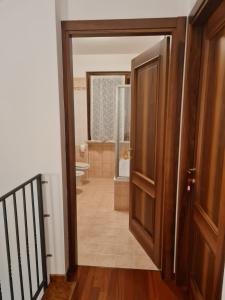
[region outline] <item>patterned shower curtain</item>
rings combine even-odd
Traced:
[[[113,76],[92,76],[91,79],[91,140],[97,140],[102,141],[115,140],[115,131],[116,109],[116,86],[125,84],[125,76],[111,75]]]

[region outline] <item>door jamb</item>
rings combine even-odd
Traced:
[[[187,32],[188,38],[187,44],[186,65],[184,91],[184,96],[182,114],[181,139],[180,146],[179,176],[178,197],[179,201],[178,214],[177,253],[176,258],[176,281],[179,286],[188,286],[190,267],[190,250],[191,240],[190,240],[191,193],[187,193],[187,170],[193,168],[194,162],[194,154],[196,126],[199,84],[200,78],[202,46],[201,44],[202,40],[203,26],[209,17],[217,8],[222,2],[222,0],[198,0],[192,10],[188,18],[188,28]]]
[[[172,35],[172,40],[171,57],[170,64],[167,105],[165,145],[164,168],[163,212],[162,239],[162,277],[166,279],[173,279],[174,247],[177,179],[179,138],[180,116],[182,93],[183,69],[185,41],[186,27],[186,17],[179,17],[177,18],[135,19],[111,20],[64,21],[62,21],[62,39],[63,61],[63,74],[64,96],[66,149],[67,194],[68,220],[69,269],[68,274],[72,273],[76,270],[77,260],[77,222],[76,199],[75,155],[74,113],[73,92],[73,73],[72,50],[72,37],[90,37],[119,36]]]

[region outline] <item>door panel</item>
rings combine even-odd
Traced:
[[[158,104],[158,84],[157,84],[159,68],[159,59],[157,59],[150,64],[147,64],[140,68],[137,73],[137,86],[138,102],[136,116],[136,127],[135,138],[136,144],[134,162],[135,170],[140,173],[144,175],[154,181],[155,179],[155,164],[156,142],[156,112]],[[148,122],[143,123],[143,120],[148,120]]]
[[[170,43],[170,39],[167,37],[153,48],[148,50],[137,57],[132,62],[132,111],[131,146],[132,150],[131,161],[131,177],[130,210],[130,229],[157,266],[161,268],[161,236],[162,214],[162,186],[164,139],[165,110],[167,87],[167,81],[168,67]]]
[[[134,202],[134,214],[133,216],[136,221],[140,223],[140,224],[151,237],[152,238],[153,238],[154,230],[154,199],[142,190],[136,186],[134,188],[134,195],[135,199],[138,199],[138,201]]]
[[[208,299],[212,299],[212,290],[211,286],[210,275],[214,272],[213,268],[215,261],[214,262],[215,256],[214,258],[213,252],[210,248],[207,243],[205,243],[200,234],[198,230],[194,230],[193,251],[193,260],[191,273],[193,274],[193,279],[191,283],[191,287],[193,290],[196,299]]]
[[[192,257],[190,278],[191,294],[193,299],[207,300],[216,299],[220,300],[221,286],[221,276],[224,265],[224,261],[225,215],[225,18],[216,18],[217,15],[221,15],[222,10],[225,17],[225,4],[222,4],[219,8],[210,18],[204,28],[202,52],[201,85],[200,83],[198,118],[198,132],[196,142],[195,158],[196,174],[195,178],[196,182],[193,193],[192,210]]]

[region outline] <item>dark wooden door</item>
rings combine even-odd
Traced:
[[[153,48],[149,49],[132,60],[132,106],[131,129],[131,158],[130,189],[130,229],[134,235],[157,266],[161,269],[161,238],[162,216],[162,201],[163,185],[162,178],[163,170],[165,110],[167,90],[167,85],[170,44],[170,38],[166,37],[158,44]]]
[[[224,265],[224,259],[225,219],[225,0],[223,4],[217,9],[204,26],[202,49],[202,57],[199,94],[198,121],[198,125],[195,154],[195,184],[193,192],[192,207],[192,225],[191,258],[191,267],[190,280],[191,298],[198,300],[219,300],[220,298],[222,277]]]

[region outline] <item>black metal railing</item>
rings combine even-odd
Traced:
[[[45,241],[44,218],[43,204],[42,187],[42,177],[40,173],[3,196],[0,197],[0,209],[2,209],[3,221],[3,230],[5,239],[4,243],[7,260],[8,278],[8,290],[11,298],[11,300],[18,299],[18,292],[21,296],[21,300],[29,299],[33,300],[37,299],[43,289],[47,288],[47,277],[46,256]],[[18,271],[13,274],[12,267],[12,255],[15,255],[15,248],[16,250],[16,267]],[[3,284],[0,283],[0,299],[5,300],[3,294]],[[12,238],[10,234],[14,236],[15,245],[12,245]],[[34,259],[35,263],[31,264],[31,259]],[[17,280],[17,289],[15,289],[15,284]],[[34,250],[31,252],[31,245]],[[18,286],[20,287],[20,291],[18,291]],[[19,208],[20,213],[17,212]],[[26,272],[26,279],[24,278]]]

